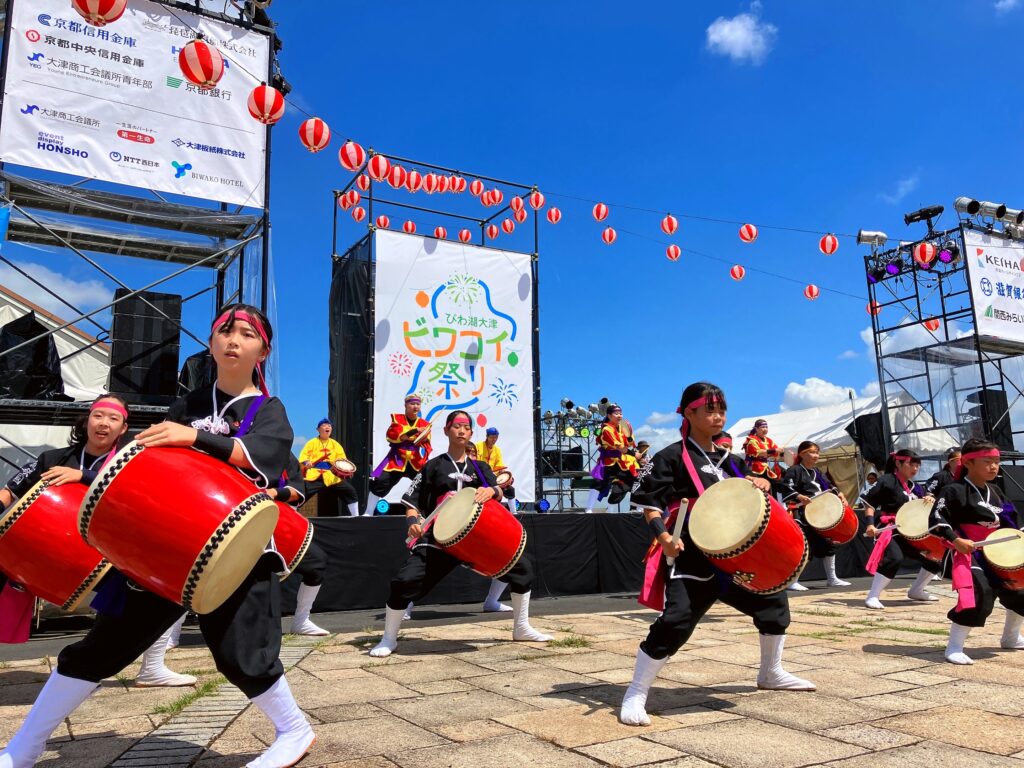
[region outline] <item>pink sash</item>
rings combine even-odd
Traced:
[[[20,644],[28,641],[30,633],[32,618],[35,605],[35,597],[30,593],[12,582],[7,582],[0,594],[0,643],[9,644]]]
[[[665,609],[665,573],[661,567],[663,555],[663,551],[660,544],[656,540],[649,549],[645,557],[645,567],[643,584],[637,601],[642,605],[660,613]],[[674,502],[669,508],[669,516],[666,527],[671,530],[674,526],[680,507],[679,502]]]
[[[958,601],[954,610],[959,611],[974,608],[976,604],[974,585],[971,570],[972,556],[968,554],[962,554],[954,550],[952,558],[952,575],[951,579],[953,588],[958,594]],[[973,541],[982,541],[991,533],[993,529],[973,524],[963,524],[959,527],[965,536]]]
[[[893,530],[890,529],[877,536],[870,556],[865,566],[867,572],[874,575],[877,571],[885,552],[893,537]],[[895,521],[895,515],[883,515],[879,518],[881,525],[889,525]]]

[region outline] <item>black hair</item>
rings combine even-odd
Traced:
[[[801,454],[805,451],[811,448],[820,448],[816,442],[805,440],[799,444],[794,461],[795,464],[802,464]]]
[[[999,450],[999,447],[994,442],[980,438],[971,438],[964,443],[962,450],[958,449],[956,450],[962,454],[973,453],[978,451]]]
[[[84,445],[88,440],[88,423],[91,412],[91,405],[103,400],[112,400],[121,404],[130,415],[130,409],[126,401],[121,396],[110,394],[105,394],[95,399],[90,406],[89,410],[78,418],[73,425],[68,440],[68,445]]]
[[[909,458],[909,463],[921,465],[921,457],[914,451],[910,449],[900,449],[889,455],[886,460],[884,471],[887,473],[895,473],[897,462],[894,457],[904,457]]]
[[[445,429],[449,428],[454,420],[458,415],[462,415],[469,419],[472,428],[472,419],[470,415],[467,411],[463,410],[452,410],[448,415],[445,422]]]
[[[874,475],[877,481],[878,476],[878,473],[874,471],[870,471],[866,474],[866,478],[868,478],[873,475]]]
[[[211,329],[211,342],[214,333],[221,331],[231,331],[238,313],[245,313],[255,316],[262,326],[267,336],[267,340],[264,346],[268,349],[273,340],[273,329],[266,315],[259,309],[253,305],[242,303],[236,303],[224,306],[217,314],[215,318],[221,318],[225,313],[229,313],[223,322],[215,328]],[[252,382],[257,385],[261,384],[259,373],[255,368],[252,374]]]
[[[680,398],[679,411],[681,413],[693,402],[703,397],[709,397],[720,402],[722,406],[723,410],[727,410],[727,404],[723,390],[710,382],[694,382],[685,388]]]

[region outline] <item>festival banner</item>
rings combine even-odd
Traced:
[[[977,332],[981,337],[1024,347],[1024,243],[1007,238],[997,233],[987,233],[965,228],[964,235],[966,265],[974,304],[974,316]]]
[[[0,133],[0,161],[232,204],[263,207],[265,192],[266,127],[251,117],[246,104],[250,91],[266,78],[270,53],[268,37],[252,31],[143,0],[131,0],[124,16],[104,28],[91,26],[72,8],[69,0],[15,0],[8,23],[12,24]],[[196,29],[225,56],[225,73],[216,87],[204,91],[185,79],[177,60],[180,49],[196,37]]]
[[[385,436],[392,412],[402,412],[405,395],[416,392],[423,399],[422,416],[433,424],[434,455],[445,449],[446,441],[442,428],[450,410],[468,410],[474,422],[473,442],[482,442],[486,428],[495,426],[500,432],[498,445],[515,479],[516,499],[525,502],[535,501],[535,456],[533,398],[533,286],[530,255],[380,230],[374,234],[375,275],[375,337],[373,443],[373,464],[383,461],[389,448]]]

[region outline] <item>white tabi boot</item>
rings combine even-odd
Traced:
[[[143,654],[141,668],[134,682],[135,687],[177,687],[194,685],[197,681],[196,677],[189,675],[175,673],[166,666],[165,657],[173,629],[173,625],[155,641]]]
[[[168,641],[168,650],[179,647],[180,643],[180,638],[184,623],[188,615],[187,613],[182,615],[174,625],[172,625],[170,637]]]
[[[964,646],[967,639],[972,628],[967,626],[951,623],[949,636],[944,655],[947,662],[959,665],[970,665],[974,663],[972,659],[964,653]]]
[[[600,492],[596,489],[592,489],[589,493],[585,511],[586,514],[592,514],[594,511],[594,506],[598,500]]]
[[[348,512],[351,517],[356,517],[360,516],[358,506],[358,502],[352,502],[347,505]]]
[[[638,649],[633,677],[623,699],[619,715],[620,722],[627,725],[650,725],[650,719],[645,708],[649,690],[660,670],[667,663],[667,658],[658,660],[652,659],[642,649]]]
[[[500,597],[508,585],[496,579],[492,579],[488,595],[483,605],[483,612],[506,612],[513,611],[511,607],[500,602]]]
[[[786,587],[787,590],[797,592],[808,591],[807,587],[799,583],[799,581],[796,581]]]
[[[807,680],[794,676],[783,669],[781,662],[785,639],[785,635],[769,635],[761,634],[759,638],[761,655],[759,672],[757,678],[757,688],[768,690],[807,691],[816,691],[815,684]]]
[[[1015,612],[1007,610],[1004,628],[1000,642],[1001,649],[1024,649],[1024,637],[1021,636],[1021,628],[1024,621],[1024,616]]]
[[[925,588],[933,577],[932,573],[922,568],[919,573],[914,583],[908,591],[907,596],[912,600],[924,602],[934,602],[939,601],[937,597],[927,592]]]
[[[330,632],[318,626],[310,620],[310,615],[313,604],[320,589],[320,585],[312,586],[300,584],[296,598],[296,606],[290,630],[292,634],[312,636],[328,636]]]
[[[276,735],[273,743],[261,756],[247,764],[247,768],[287,768],[296,764],[308,753],[316,739],[315,733],[304,714],[296,703],[286,679],[282,675],[269,690],[250,700],[273,722]]]
[[[47,739],[58,726],[98,687],[97,683],[64,676],[54,670],[39,694],[21,727],[0,754],[0,768],[29,768],[34,765],[45,749]]]
[[[362,516],[374,516],[376,512],[376,505],[380,498],[374,494],[369,492],[367,499],[365,510]]]
[[[414,602],[410,601],[406,607],[403,614],[402,619],[405,620],[412,620],[413,618],[412,612],[415,606]]]
[[[852,583],[839,578],[836,572],[836,555],[829,555],[824,558],[824,564],[827,580],[827,585],[833,587],[850,586]]]
[[[369,655],[373,657],[386,657],[396,650],[399,630],[405,612],[401,609],[393,609],[386,606],[385,621],[385,626],[383,636],[379,644],[369,651]]]
[[[512,592],[511,597],[513,616],[513,641],[548,642],[554,637],[539,632],[529,624],[529,610],[530,592],[520,594]]]
[[[870,609],[877,610],[884,610],[884,606],[879,599],[881,594],[884,589],[892,580],[879,572],[876,572],[865,601],[865,606]]]

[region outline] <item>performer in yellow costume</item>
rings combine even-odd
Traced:
[[[358,516],[358,496],[354,487],[348,480],[344,480],[332,471],[336,461],[347,458],[343,447],[331,437],[334,425],[325,417],[317,425],[318,435],[307,442],[300,453],[299,460],[302,467],[306,499],[318,494],[318,516],[324,517],[339,516],[339,500],[344,503],[350,516]]]

